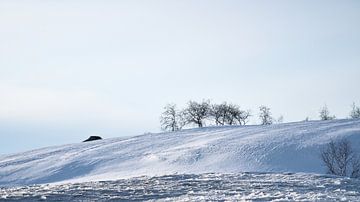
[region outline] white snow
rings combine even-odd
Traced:
[[[167,175],[156,177],[139,177],[114,181],[88,182],[56,185],[52,184],[47,184],[17,187],[0,188],[0,196],[7,200],[32,201],[46,200],[47,201],[360,201],[360,181],[348,178],[308,174],[297,174],[254,173],[218,174],[220,173],[206,173],[198,175],[190,174]]]
[[[348,138],[356,150],[360,152],[360,120],[355,118],[350,120],[317,121],[289,123],[266,126],[238,126],[212,127],[184,130],[179,132],[167,133],[149,134],[128,138],[117,138],[45,148],[12,155],[5,155],[0,157],[0,186],[29,185],[27,184],[80,182],[121,179],[146,175],[151,176],[160,176],[168,174],[175,174],[186,173],[193,174],[210,173],[271,172],[295,172],[324,174],[326,170],[323,166],[319,157],[321,148],[332,139]]]

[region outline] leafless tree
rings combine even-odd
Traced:
[[[171,131],[175,131],[179,130],[185,125],[183,119],[182,115],[178,111],[175,104],[169,104],[164,107],[164,111],[161,115],[160,119],[161,125],[163,130]]]
[[[349,141],[345,139],[343,139],[337,142],[332,141],[322,150],[321,154],[321,158],[323,162],[327,169],[328,174],[332,174],[342,176],[347,176],[357,178],[360,176],[360,160],[358,156],[354,152]]]
[[[233,125],[237,124],[241,125],[245,125],[248,121],[250,117],[250,111],[245,111],[241,110],[239,106],[234,104],[228,104],[225,102],[221,104],[215,104],[212,106],[211,115],[214,119],[216,125]]]
[[[230,125],[238,124],[241,125],[246,125],[249,120],[250,116],[251,116],[250,111],[250,110],[247,111],[241,110],[239,106],[231,104],[230,106],[229,104],[229,113],[230,115],[228,123]]]
[[[351,175],[354,178],[360,178],[360,159],[358,155],[355,155],[352,161],[351,168],[352,168]]]
[[[188,106],[183,110],[183,114],[186,121],[186,123],[191,123],[195,124],[199,127],[203,127],[206,119],[209,118],[211,110],[210,103],[209,99],[205,101],[205,100],[200,103],[194,101],[190,101],[188,102]]]
[[[321,120],[332,120],[336,118],[335,116],[331,116],[328,108],[327,105],[323,105],[325,106],[320,110],[319,114],[320,113],[319,115]]]
[[[237,119],[240,125],[246,125],[248,123],[251,116],[251,112],[252,111],[248,110],[247,111],[241,110],[236,119]]]
[[[262,126],[263,125],[271,125],[273,123],[274,119],[271,115],[270,108],[269,108],[265,106],[261,106],[259,107],[260,111],[259,117],[261,121]]]
[[[237,124],[237,119],[240,115],[241,111],[239,106],[233,104],[229,104],[227,107],[227,110],[228,114],[227,112],[226,123],[229,125],[233,125]]]
[[[228,116],[228,106],[226,102],[225,102],[221,104],[213,104],[211,107],[210,115],[213,117],[216,125],[224,125],[226,124],[226,120]]]
[[[350,117],[354,119],[356,118],[360,118],[360,107],[356,106],[355,103],[353,103],[351,112],[350,113]]]

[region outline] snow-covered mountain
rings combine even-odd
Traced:
[[[266,126],[233,126],[198,128],[169,133],[147,134],[129,138],[117,138],[45,148],[0,157],[0,186],[32,184],[36,183],[79,182],[98,180],[113,180],[145,175],[151,176],[180,173],[187,173],[196,174],[213,172],[218,173],[234,173],[247,171],[252,172],[297,172],[326,173],[320,158],[320,149],[332,139],[346,138],[350,140],[355,150],[360,152],[360,119],[351,120],[317,121],[289,123]]]

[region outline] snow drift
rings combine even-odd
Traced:
[[[24,185],[29,184],[62,182],[77,182],[120,179],[145,175],[151,176],[168,174],[185,173],[197,174],[210,172],[221,173],[254,172],[291,172],[326,173],[320,158],[320,149],[331,140],[346,138],[351,142],[355,151],[360,152],[360,119],[350,120],[318,121],[289,123],[266,126],[235,126],[213,127],[186,130],[170,133],[147,134],[129,138],[117,138],[45,148],[17,154],[0,156],[0,186]]]

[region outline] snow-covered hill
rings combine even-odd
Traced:
[[[325,173],[325,169],[322,165],[319,157],[321,148],[332,139],[348,138],[356,150],[360,152],[360,119],[351,120],[317,121],[290,123],[267,126],[237,126],[213,127],[185,130],[179,132],[169,133],[147,134],[129,138],[118,138],[39,149],[23,153],[0,156],[0,186],[33,184],[38,183],[69,182],[79,182],[97,180],[112,180],[145,175],[151,176],[180,173],[189,173],[194,174],[214,172],[219,173],[234,173],[247,171],[254,172],[300,172]]]

